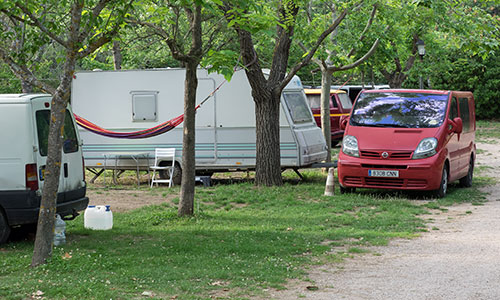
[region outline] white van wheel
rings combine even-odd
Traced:
[[[0,244],[2,244],[6,242],[10,234],[10,226],[8,225],[7,220],[4,214],[0,208]]]

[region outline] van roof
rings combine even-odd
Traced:
[[[26,94],[0,94],[0,103],[15,102],[29,102],[33,99],[39,97],[44,97],[51,96],[48,94],[28,94],[24,93]]]
[[[401,93],[419,93],[438,94],[447,94],[451,92],[452,91],[446,90],[433,90],[413,89],[381,89],[377,90],[371,89],[373,90],[363,90],[363,93],[384,93],[388,92]]]
[[[307,88],[303,91],[307,94],[321,94],[321,89],[311,89]],[[337,90],[331,89],[330,92],[330,94],[345,94],[346,92],[347,91],[341,90]]]

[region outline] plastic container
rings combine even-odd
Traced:
[[[112,212],[109,205],[102,206],[95,206],[91,205],[87,207],[84,213],[84,227],[89,229],[98,230],[107,230],[112,229],[113,223],[113,217]]]
[[[62,219],[58,213],[56,216],[54,235],[54,246],[59,246],[65,244],[66,241],[65,236],[66,223]]]

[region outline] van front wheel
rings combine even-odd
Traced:
[[[7,220],[2,210],[0,208],[0,245],[6,242],[10,234],[10,226],[8,225]]]
[[[443,198],[446,196],[448,185],[448,174],[446,164],[443,168],[443,170],[439,188],[438,189],[434,191],[434,196],[438,198]]]

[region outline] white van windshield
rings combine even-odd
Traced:
[[[444,120],[448,96],[447,94],[437,94],[410,92],[378,92],[376,93],[364,93],[360,95],[353,109],[351,120],[352,125],[364,126],[383,127],[425,128],[439,127]]]
[[[299,92],[286,92],[282,94],[289,112],[292,119],[295,124],[300,123],[313,122],[312,114],[310,109],[303,94]]]

